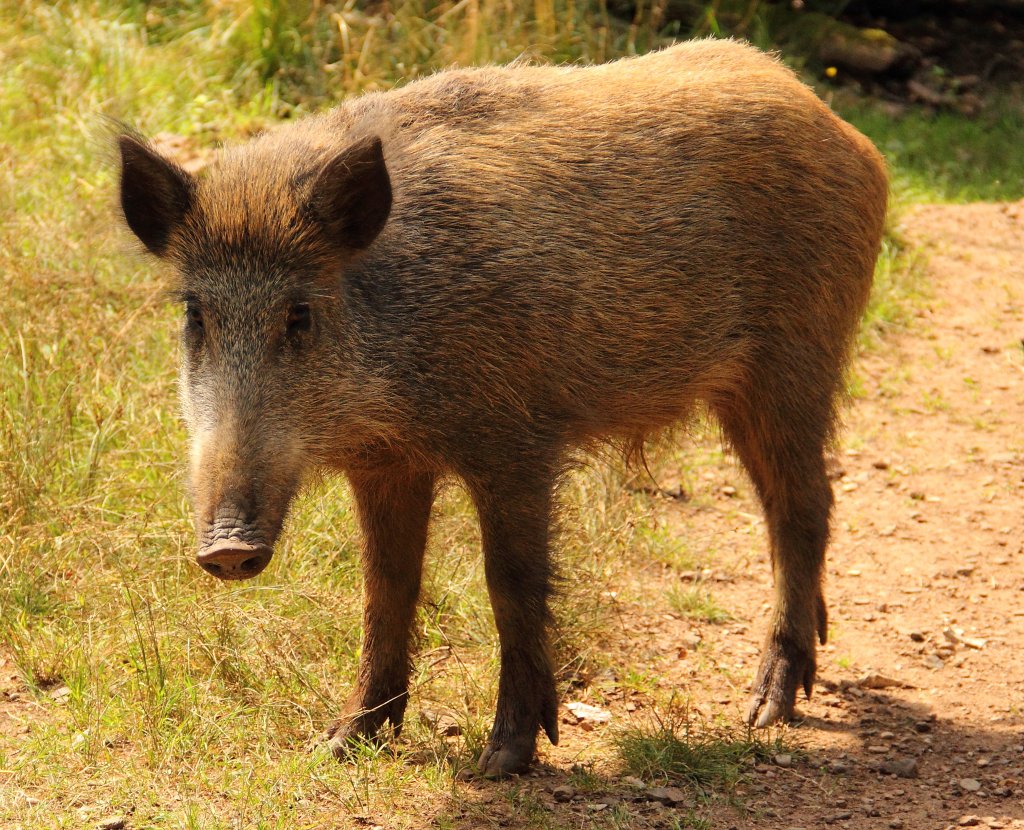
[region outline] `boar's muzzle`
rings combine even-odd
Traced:
[[[221,539],[202,549],[197,553],[196,561],[207,572],[223,580],[238,580],[251,578],[262,572],[269,563],[273,553],[271,547],[261,543],[249,543],[234,539]]]

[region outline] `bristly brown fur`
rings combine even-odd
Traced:
[[[776,605],[750,710],[750,721],[761,725],[791,714],[798,686],[809,691],[815,670],[815,639],[823,641],[827,624],[821,582],[832,500],[822,452],[835,433],[844,367],[870,287],[887,204],[886,168],[878,152],[777,61],[737,42],[701,41],[591,69],[518,66],[448,71],[392,92],[362,96],[330,112],[287,125],[225,152],[194,182],[168,166],[165,180],[143,150],[123,170],[127,218],[155,240],[149,247],[178,266],[189,303],[182,388],[193,444],[193,491],[201,547],[217,539],[222,558],[272,546],[298,484],[311,467],[343,469],[352,481],[367,545],[365,642],[358,683],[346,714],[330,731],[339,755],[352,735],[373,735],[388,720],[399,727],[407,694],[410,634],[430,511],[438,479],[452,474],[463,481],[480,511],[487,578],[501,641],[502,667],[496,721],[480,766],[493,776],[523,770],[531,761],[539,728],[557,740],[557,700],[548,646],[553,491],[574,452],[611,442],[641,461],[644,442],[706,407],[751,476],[766,512],[776,584]],[[138,207],[147,175],[164,202]],[[246,542],[225,553],[226,538]]]

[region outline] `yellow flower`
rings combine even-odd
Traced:
[[[825,69],[825,73],[826,77],[830,78],[834,78],[837,76],[838,72],[837,68],[833,66],[830,66]]]

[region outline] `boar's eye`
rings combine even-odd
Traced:
[[[189,300],[186,304],[186,309],[185,313],[186,319],[186,324],[189,329],[195,332],[199,333],[203,331],[204,325],[202,313],[198,305],[195,301]]]
[[[308,331],[311,325],[310,314],[310,310],[308,304],[302,303],[297,303],[290,307],[287,318],[287,333],[290,335],[296,335],[301,332]]]

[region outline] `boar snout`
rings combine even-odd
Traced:
[[[196,562],[206,571],[222,580],[239,580],[254,577],[263,571],[269,563],[273,554],[272,550],[268,545],[261,543],[249,543],[233,539],[224,539],[216,542],[200,550],[196,557]]]
[[[296,468],[299,456],[286,440],[267,441],[264,436],[237,430],[237,418],[229,414],[211,429],[201,427],[194,433],[189,488],[193,502],[197,546],[196,561],[206,572],[223,580],[251,579],[264,571],[270,561],[290,503],[296,492],[300,476]]]
[[[200,521],[199,543],[196,558],[196,563],[208,573],[222,580],[239,580],[252,578],[264,571],[273,556],[273,547],[281,522],[272,522],[269,527],[259,520],[269,518],[264,510],[252,514],[248,509],[248,500],[236,498],[220,506],[212,520]]]

